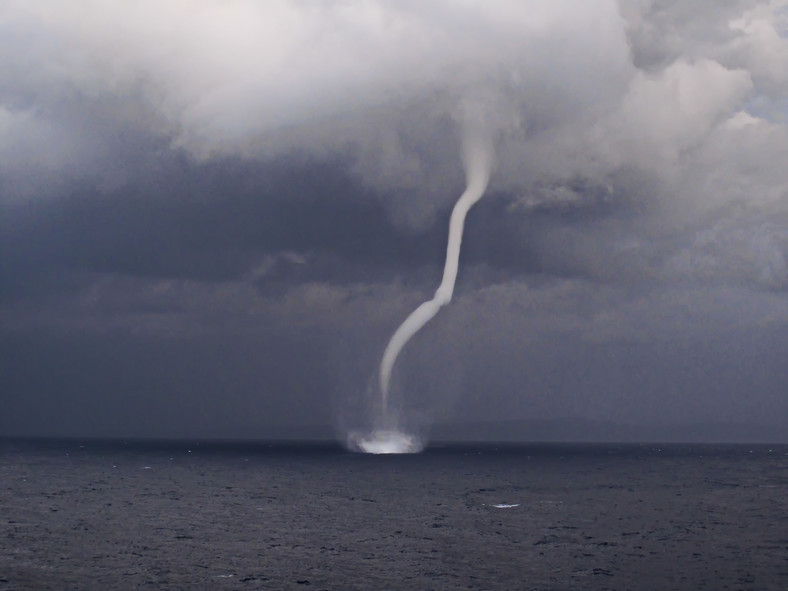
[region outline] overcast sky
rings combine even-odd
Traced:
[[[468,216],[455,299],[406,348],[396,367],[394,395],[412,424],[570,417],[631,424],[744,423],[788,427],[788,5],[785,1],[593,0],[391,0],[347,1],[299,0],[5,0],[0,3],[0,435],[263,437],[274,427],[331,423],[341,432],[364,424],[380,357],[392,331],[440,283],[449,213],[464,184],[460,123],[469,105],[483,105],[497,156],[489,190]]]

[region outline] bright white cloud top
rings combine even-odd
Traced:
[[[703,3],[494,1],[488,2],[250,2],[53,1],[5,2],[0,10],[0,128],[0,165],[7,174],[39,167],[51,171],[75,168],[102,175],[97,164],[114,132],[136,132],[159,136],[201,158],[230,154],[259,158],[300,148],[319,154],[351,150],[356,156],[357,173],[372,185],[422,190],[422,204],[408,204],[413,221],[431,213],[428,196],[447,192],[442,182],[455,159],[437,155],[436,140],[457,154],[456,139],[446,127],[467,92],[491,92],[502,105],[497,169],[492,189],[520,191],[539,180],[580,175],[599,180],[623,166],[638,166],[672,182],[707,173],[706,167],[742,161],[760,140],[761,167],[776,166],[784,154],[788,54],[783,3],[732,2],[720,7]],[[762,190],[750,198],[764,201]]]
[[[675,2],[553,1],[426,2],[218,1],[22,0],[4,2],[0,8],[0,172],[5,180],[5,199],[29,198],[55,190],[65,177],[93,179],[99,187],[115,187],[131,179],[146,163],[122,161],[124,137],[153,137],[159,149],[184,149],[199,159],[233,155],[259,160],[300,150],[324,158],[341,153],[365,184],[401,196],[387,205],[400,222],[419,225],[451,199],[451,182],[459,182],[457,114],[467,96],[485,93],[498,105],[495,126],[497,163],[490,190],[509,193],[513,207],[571,206],[585,200],[567,181],[578,178],[602,191],[621,170],[637,170],[657,181],[650,207],[663,210],[659,223],[670,233],[680,224],[685,238],[658,262],[661,274],[753,282],[766,289],[785,289],[788,129],[788,39],[785,2]],[[646,244],[627,238],[623,249],[633,253]],[[661,229],[653,227],[651,239],[661,241]]]

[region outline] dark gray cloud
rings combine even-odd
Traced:
[[[58,2],[4,2],[0,12],[0,298],[3,359],[1,433],[248,434],[260,425],[332,422],[349,428],[363,419],[365,397],[388,335],[439,283],[450,208],[464,186],[459,144],[470,117],[494,136],[496,162],[490,189],[468,217],[456,300],[405,351],[398,374],[401,402],[418,421],[574,416],[630,422],[654,420],[788,422],[781,352],[788,325],[788,129],[788,11],[782,2],[544,2],[234,2]]]

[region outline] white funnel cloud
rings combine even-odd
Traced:
[[[400,353],[409,340],[435,316],[441,307],[449,303],[452,299],[458,271],[461,245],[465,219],[469,210],[483,195],[489,182],[494,156],[492,142],[489,131],[483,129],[484,125],[479,116],[466,122],[463,139],[462,154],[466,177],[466,188],[453,208],[450,220],[446,259],[442,280],[432,299],[423,303],[409,315],[392,336],[384,352],[381,363],[379,377],[379,384],[381,395],[381,410],[383,417],[387,418],[391,377],[393,368]]]

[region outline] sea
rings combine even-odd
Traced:
[[[775,590],[788,590],[788,445],[572,444],[432,444],[423,453],[385,456],[353,453],[334,443],[1,439],[0,444],[0,590],[179,590],[183,589],[436,590]]]

